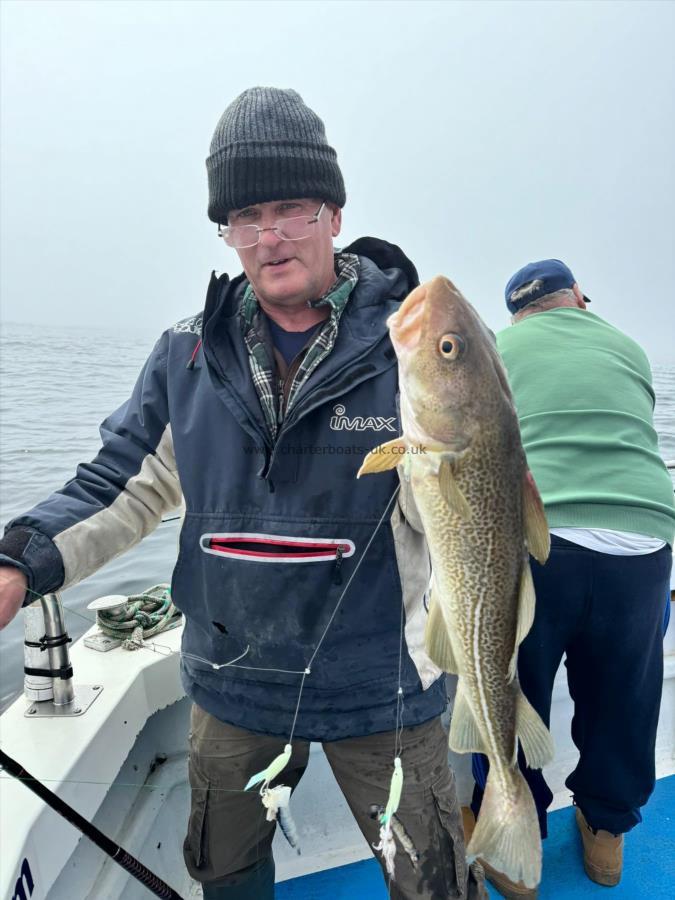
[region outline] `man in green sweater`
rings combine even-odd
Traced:
[[[544,260],[522,267],[506,285],[506,300],[514,326],[497,334],[497,343],[508,372],[528,461],[543,499],[551,532],[551,554],[544,567],[531,560],[538,605],[534,623],[519,652],[519,675],[525,693],[548,725],[554,677],[566,653],[568,683],[575,710],[571,733],[581,758],[566,782],[576,804],[576,819],[584,844],[584,867],[589,878],[605,886],[619,883],[622,869],[623,835],[641,821],[640,807],[646,803],[655,784],[655,743],[662,686],[664,608],[668,595],[675,521],[672,483],[659,453],[652,417],[654,400],[649,362],[643,350],[630,338],[586,308],[588,303],[567,266],[558,260]],[[553,797],[540,771],[525,769],[540,816],[542,835],[546,837],[546,810]],[[513,885],[498,872],[486,872],[506,897],[535,897],[521,885]],[[487,766],[483,757],[474,757],[475,790],[472,807],[478,813]]]

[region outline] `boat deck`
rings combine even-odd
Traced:
[[[185,900],[201,897],[201,889],[186,873],[181,852],[190,793],[187,781],[187,739],[190,705],[183,693],[178,671],[180,628],[163,634],[142,653],[128,653],[119,648],[103,654],[92,651],[81,640],[74,643],[71,654],[77,685],[104,685],[99,697],[84,716],[69,718],[26,717],[26,700],[21,696],[2,714],[2,748],[66,801],[173,886]],[[22,892],[36,900],[146,900],[148,890],[101,853],[15,779],[0,777],[0,813],[3,853],[0,868],[0,899],[16,899],[25,868],[36,885],[35,893]],[[319,745],[312,745],[308,770],[294,794],[293,811],[304,854],[297,856],[278,833],[275,838],[278,900],[383,900],[388,895],[377,862],[356,826]],[[644,813],[645,822],[628,836],[624,880],[608,897],[658,900],[675,895],[675,632],[675,614],[665,640],[664,689],[656,751],[657,773],[662,777]],[[590,882],[583,873],[578,838],[564,780],[578,758],[570,737],[571,704],[562,672],[555,688],[552,721],[557,757],[545,773],[555,795],[549,838],[545,845],[542,900],[594,896],[607,890]],[[466,802],[470,793],[470,759],[451,754],[461,801]],[[453,696],[453,680],[448,678],[449,697]]]
[[[549,837],[544,843],[544,876],[539,892],[540,900],[580,900],[602,896],[609,900],[670,900],[675,894],[675,775],[659,780],[653,795],[643,812],[643,823],[626,836],[624,871],[620,885],[610,889],[593,883],[585,876],[581,856],[581,843],[575,823],[573,808],[569,807],[552,812],[549,819]],[[377,861],[371,859],[285,881],[276,885],[276,900],[385,900],[388,896]],[[490,887],[490,896],[496,898],[501,896]]]

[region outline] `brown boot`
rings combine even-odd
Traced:
[[[508,900],[536,900],[538,893],[537,889],[528,888],[520,881],[515,883],[505,875],[492,867],[479,857],[477,861],[481,864],[485,872],[485,877],[502,896]],[[468,845],[475,827],[476,821],[473,811],[468,807],[462,807],[461,811],[466,845]]]
[[[594,831],[588,824],[581,810],[577,806],[576,811],[576,821],[582,838],[584,857],[584,866],[587,876],[596,883],[607,886],[613,886],[619,883],[622,874],[623,854],[623,835],[615,835],[600,829]]]

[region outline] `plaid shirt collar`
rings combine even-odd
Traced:
[[[336,280],[322,297],[315,301],[310,301],[310,305],[314,307],[329,304],[336,313],[340,314],[359,276],[360,265],[358,257],[354,254],[346,253],[335,253]],[[256,315],[261,311],[252,286],[248,283],[241,301],[240,310],[244,333],[253,325]]]
[[[301,386],[323,359],[327,357],[333,348],[337,334],[339,321],[359,276],[360,264],[357,255],[346,253],[336,253],[335,260],[337,278],[327,293],[317,300],[311,302],[311,307],[330,306],[330,315],[316,334],[293,379],[284,414],[288,413],[294,403]],[[249,355],[249,361],[253,382],[256,388],[270,433],[275,439],[282,421],[279,386],[274,363],[269,354],[260,318],[262,313],[253,289],[249,282],[240,305],[240,316],[243,334]]]

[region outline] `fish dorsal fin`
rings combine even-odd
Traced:
[[[516,682],[517,689],[516,702],[516,723],[517,735],[521,742],[527,763],[530,768],[539,769],[548,764],[554,757],[554,746],[551,734],[539,715],[532,706],[525,696],[520,685]],[[514,751],[514,765],[516,758],[516,752]]]
[[[365,474],[377,473],[389,470],[395,468],[398,464],[403,462],[407,447],[406,443],[402,437],[398,437],[379,446],[370,451],[366,456],[357,474],[357,478]]]
[[[452,461],[446,459],[442,459],[439,469],[439,485],[441,494],[452,511],[465,521],[471,520],[471,510],[464,496],[458,486],[455,478]]]
[[[459,670],[441,608],[431,596],[430,609],[425,628],[425,646],[427,654],[434,663],[445,672],[457,674]]]
[[[525,533],[529,552],[543,565],[548,557],[550,546],[550,536],[543,504],[531,471],[527,469],[523,481],[523,517]]]
[[[471,752],[486,753],[486,745],[481,735],[474,717],[469,705],[461,677],[458,682],[456,694],[451,717],[449,736],[449,748],[458,753]]]
[[[508,681],[512,682],[516,674],[517,655],[519,646],[529,632],[534,619],[535,609],[535,593],[530,566],[526,557],[523,564],[521,575],[516,634],[514,648],[508,671]]]

